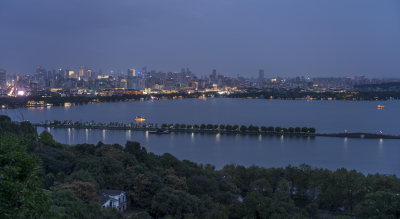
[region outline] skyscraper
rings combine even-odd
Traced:
[[[5,87],[6,89],[6,70],[2,69],[0,69],[0,88],[4,89]]]
[[[265,70],[261,69],[260,68],[259,73],[258,79],[260,82],[264,80],[265,76],[264,75],[264,71]]]
[[[79,69],[78,73],[78,77],[83,78],[84,76],[84,72],[85,72],[83,67],[81,66]]]
[[[216,81],[217,74],[217,70],[215,69],[213,69],[212,74],[210,76],[210,80],[212,83]]]
[[[136,75],[136,71],[133,67],[132,69],[128,69],[128,73],[127,76],[130,77],[135,77]]]
[[[68,70],[68,78],[75,78],[76,76],[75,77],[75,72],[72,70]]]
[[[87,69],[86,72],[86,78],[87,78],[91,79],[92,77],[92,70],[91,69]]]

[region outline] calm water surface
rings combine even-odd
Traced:
[[[311,126],[317,128],[318,132],[325,132],[362,131],[375,133],[380,131],[391,134],[400,134],[400,101],[379,102],[367,101],[363,102],[343,101],[296,101],[262,100],[210,99],[206,101],[194,99],[184,100],[132,102],[105,103],[74,106],[69,108],[55,107],[44,109],[12,109],[2,110],[2,114],[6,114],[17,120],[22,118],[35,122],[50,120],[96,121],[109,122],[114,121],[129,122],[137,115],[146,116],[149,122],[156,123],[182,123],[191,124],[195,123],[272,125],[285,127],[294,126]],[[186,159],[201,163],[210,163],[219,168],[226,164],[235,163],[248,166],[253,164],[265,167],[274,167],[306,163],[316,167],[335,169],[342,167],[359,170],[365,173],[380,173],[400,175],[400,140],[394,140],[329,138],[325,137],[310,138],[300,138],[256,136],[216,135],[188,134],[150,135],[145,132],[101,130],[49,129],[57,141],[69,144],[102,142],[124,144],[127,140],[140,141],[149,151],[159,154],[168,152],[181,159]],[[383,110],[376,110],[377,104],[383,104],[387,107]]]

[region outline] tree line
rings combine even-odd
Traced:
[[[301,134],[310,133],[315,133],[316,129],[313,127],[295,127],[283,128],[279,126],[275,127],[271,126],[261,126],[261,127],[254,125],[248,125],[250,126],[242,125],[233,125],[227,124],[229,125],[221,124],[220,125],[214,124],[199,124],[201,125],[196,124],[192,125],[193,124],[169,124],[165,123],[160,126],[165,129],[175,129],[180,130],[178,129],[195,130],[202,130],[225,131],[247,132],[260,133],[264,132],[277,133],[303,133]]]

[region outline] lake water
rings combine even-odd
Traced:
[[[199,100],[194,98],[181,100],[105,103],[93,104],[68,107],[55,107],[43,109],[8,109],[2,110],[2,114],[6,114],[16,120],[26,119],[35,122],[47,120],[62,120],[112,122],[110,121],[129,122],[137,115],[147,117],[150,123],[172,123],[199,124],[203,123],[224,124],[280,126],[284,127],[295,126],[303,126],[316,127],[317,132],[326,133],[347,131],[352,132],[382,132],[386,134],[400,134],[400,101],[377,102],[369,101],[302,101],[218,99]],[[328,168],[333,170],[342,167],[353,169],[367,173],[380,173],[400,175],[400,140],[360,139],[333,138],[323,137],[310,138],[253,136],[217,135],[174,133],[167,135],[152,135],[145,132],[101,130],[49,129],[57,141],[68,144],[105,142],[124,144],[127,140],[138,141],[150,151],[159,154],[168,152],[181,159],[186,159],[201,163],[210,163],[221,169],[225,164],[234,163],[245,165],[256,165],[266,167],[278,167],[305,163],[317,167]],[[385,104],[385,110],[377,110],[377,104]]]

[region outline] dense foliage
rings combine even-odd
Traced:
[[[333,216],[368,218],[395,218],[400,216],[400,179],[394,176],[376,174],[366,176],[358,172],[341,169],[334,171],[323,169],[314,169],[306,165],[297,167],[289,166],[285,168],[262,168],[254,166],[248,167],[230,164],[218,171],[211,165],[200,165],[186,160],[180,161],[170,154],[158,155],[148,152],[136,142],[127,142],[125,146],[98,144],[99,145],[82,144],[74,146],[66,146],[55,142],[49,133],[45,132],[39,136],[29,127],[24,135],[19,127],[23,126],[2,118],[0,124],[2,136],[0,162],[1,177],[0,192],[0,218],[16,218],[25,216],[12,213],[24,208],[23,214],[59,218],[121,218],[121,213],[108,209],[100,209],[98,196],[100,189],[119,189],[127,192],[129,200],[129,208],[133,209],[130,218],[310,218],[321,218]],[[31,181],[28,191],[37,188],[21,201],[19,182],[23,183]],[[4,169],[23,170],[31,174],[16,178],[14,172],[4,172]],[[15,154],[13,162],[7,157],[2,154]],[[7,211],[10,207],[14,205],[14,210]],[[9,200],[6,207],[3,200]],[[37,164],[39,157],[42,163]],[[40,172],[35,170],[40,166]]]

